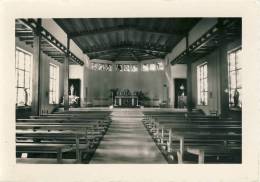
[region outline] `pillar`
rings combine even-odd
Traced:
[[[69,108],[69,56],[70,42],[70,38],[68,38],[67,41],[67,52],[64,59],[64,110],[68,110]]]
[[[192,110],[192,61],[190,60],[189,53],[189,42],[188,37],[189,37],[187,34],[186,39],[186,43],[187,59],[187,106],[188,112],[191,112]]]
[[[37,19],[37,26],[35,30],[34,29],[33,55],[33,59],[32,84],[32,114],[35,115],[40,115],[40,103],[41,105],[40,96],[40,90],[41,92],[40,85],[40,76],[41,58],[40,54],[41,48],[41,35],[40,31],[41,23],[41,19]]]
[[[229,113],[229,93],[225,91],[227,91],[229,86],[228,85],[228,63],[227,56],[228,58],[227,51],[227,45],[223,43],[220,47],[219,50],[218,66],[219,70],[218,73],[219,85],[220,91],[219,89],[220,103],[219,107],[220,109],[219,113],[221,117],[228,117]],[[218,27],[221,35],[222,33],[223,35],[224,28],[222,24],[223,19],[219,17],[218,22]]]
[[[187,66],[187,106],[188,112],[191,112],[192,110],[192,74],[191,63],[192,62],[188,61]]]

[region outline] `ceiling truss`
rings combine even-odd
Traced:
[[[172,65],[180,63],[186,63],[189,61],[193,62],[203,57],[211,52],[224,43],[230,42],[236,40],[241,39],[241,19],[220,19],[218,23],[210,29],[197,40],[193,43],[186,49],[182,52],[173,60],[171,62]]]
[[[42,52],[46,54],[56,60],[62,63],[64,60],[65,54],[69,54],[70,64],[75,64],[84,65],[84,62],[81,60],[71,52],[59,41],[50,33],[45,29],[41,26],[39,26],[40,32],[41,38],[42,36],[41,43],[41,48]],[[15,34],[17,38],[18,37],[20,41],[24,41],[24,42],[32,47],[33,47],[33,43],[36,29],[38,25],[37,26],[37,22],[33,19],[17,19],[16,22],[16,30]]]

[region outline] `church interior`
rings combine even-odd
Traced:
[[[242,68],[241,64],[242,44],[242,18],[52,18],[24,19],[15,19],[15,63],[16,83],[14,83],[16,103],[16,162],[34,164],[196,164],[211,163],[215,164],[242,163]]]

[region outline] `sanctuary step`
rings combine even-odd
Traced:
[[[110,117],[142,117],[144,116],[142,112],[141,113],[140,109],[121,109],[113,111],[110,115],[112,116]]]

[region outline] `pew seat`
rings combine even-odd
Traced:
[[[232,120],[231,118],[220,118],[217,116],[204,116],[200,114],[193,114],[182,116],[181,115],[167,114],[162,113],[162,114],[147,116],[143,121],[144,125],[152,137],[163,154],[170,160],[177,160],[178,163],[193,163],[197,161],[198,163],[211,162],[220,162],[223,157],[225,162],[240,162],[241,156],[242,125],[241,121]]]

